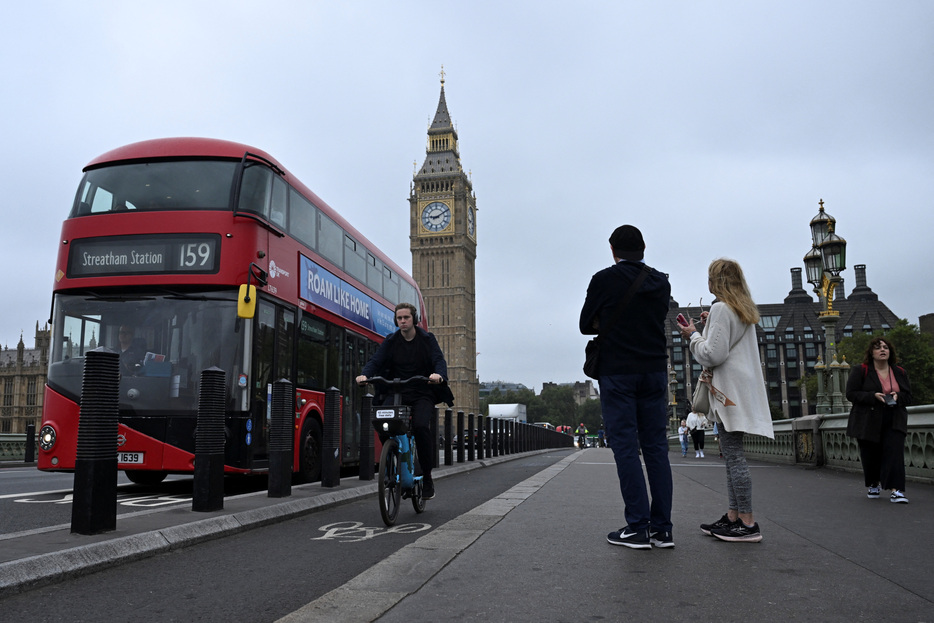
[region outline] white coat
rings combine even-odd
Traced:
[[[698,429],[706,429],[708,425],[708,421],[706,417],[692,411],[691,411],[687,417],[686,422],[688,429],[692,431]]]
[[[691,338],[690,348],[695,360],[713,372],[712,385],[736,405],[726,406],[711,395],[710,403],[714,421],[720,421],[724,430],[731,432],[742,432],[774,438],[772,423],[762,372],[755,327],[743,323],[725,303],[717,302],[711,308],[702,334],[694,333]]]

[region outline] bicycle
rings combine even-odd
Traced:
[[[411,498],[416,514],[424,512],[426,502],[423,497],[423,475],[417,474],[418,468],[417,454],[411,424],[411,407],[401,404],[401,389],[410,382],[428,382],[429,378],[422,376],[414,376],[404,380],[398,379],[390,380],[377,376],[367,378],[365,384],[381,384],[394,390],[393,404],[372,406],[372,424],[383,445],[379,462],[379,474],[378,485],[380,513],[384,522],[388,527],[394,525],[402,499]]]

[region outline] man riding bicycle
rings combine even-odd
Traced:
[[[586,436],[589,431],[585,426],[584,423],[580,423],[580,424],[576,432],[578,437],[578,448],[582,449],[587,447],[587,440]]]
[[[442,403],[453,406],[454,397],[447,383],[447,367],[443,353],[434,335],[416,326],[418,322],[417,309],[410,303],[399,303],[395,309],[395,323],[400,329],[387,337],[356,379],[357,384],[366,384],[368,377],[379,376],[389,379],[407,379],[414,376],[424,376],[429,378],[429,385],[407,386],[401,393],[402,403],[411,407],[412,415],[412,425],[417,454],[423,477],[423,499],[431,499],[435,496],[431,472],[433,465],[433,447],[430,430],[430,423],[435,411],[435,405]],[[373,404],[382,404],[393,397],[384,394],[378,389]]]

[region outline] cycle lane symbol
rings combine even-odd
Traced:
[[[310,540],[333,540],[345,542],[360,542],[374,538],[378,536],[392,534],[410,534],[431,530],[431,525],[426,523],[417,523],[403,524],[387,527],[364,527],[363,522],[351,521],[345,521],[324,525],[318,529],[326,534]]]

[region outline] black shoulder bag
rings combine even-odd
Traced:
[[[651,272],[651,268],[644,264],[642,269],[624,296],[614,309],[608,326],[602,327],[599,330],[603,332],[608,332],[610,327],[617,321],[633,296],[647,276]],[[583,368],[585,375],[594,379],[599,379],[598,371],[599,367],[599,334],[589,341],[585,347],[585,362]]]

